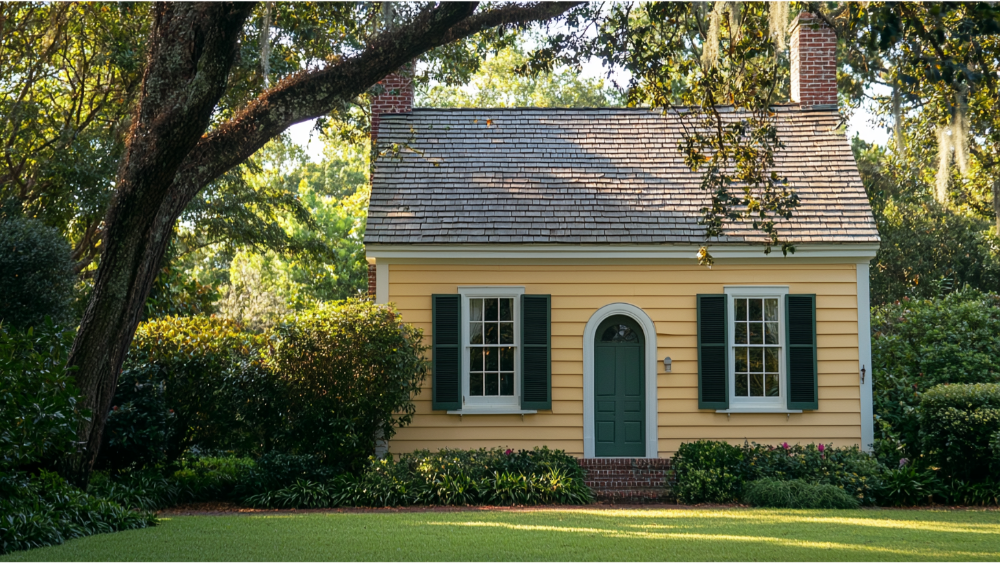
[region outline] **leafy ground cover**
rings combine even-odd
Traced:
[[[351,560],[814,560],[842,561],[951,560],[996,560],[1000,549],[1000,515],[997,511],[895,510],[868,509],[851,511],[734,509],[561,509],[396,512],[277,514],[218,516],[183,516],[164,518],[157,527],[71,540],[63,545],[9,554],[0,561],[64,561]]]

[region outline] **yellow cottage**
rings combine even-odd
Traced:
[[[413,109],[409,84],[387,89],[375,108],[380,157],[375,162],[365,244],[376,302],[394,302],[406,321],[422,327],[432,348],[432,376],[415,399],[416,415],[388,444],[394,454],[418,449],[549,446],[580,457],[666,458],[683,442],[705,439],[778,444],[819,442],[870,447],[873,437],[869,313],[869,263],[879,246],[878,232],[836,107],[834,44],[828,29],[795,26],[793,37],[793,104],[776,108],[779,134],[786,147],[778,153],[777,172],[786,177],[802,202],[791,220],[779,222],[781,236],[797,245],[794,255],[764,254],[761,235],[743,225],[731,225],[726,237],[709,243],[716,263],[711,269],[697,265],[696,253],[705,240],[698,218],[709,197],[678,151],[682,133],[678,117],[642,109]]]

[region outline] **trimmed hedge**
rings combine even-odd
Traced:
[[[835,485],[812,483],[799,479],[788,481],[783,481],[770,478],[764,478],[746,484],[744,488],[743,501],[747,504],[759,507],[785,508],[822,509],[853,509],[860,507],[860,501]]]
[[[923,453],[928,463],[941,467],[944,473],[953,478],[976,481],[981,481],[1000,471],[1000,462],[996,448],[996,437],[1000,431],[1000,384],[968,384],[964,385],[939,385],[924,393],[920,404],[919,415],[921,445]]]
[[[741,447],[724,442],[702,441],[681,444],[672,461],[673,482],[672,491],[679,501],[686,503],[731,503],[740,501],[747,483],[766,478],[779,481],[803,480],[814,483],[831,485],[843,490],[860,503],[867,505],[876,504],[876,494],[881,487],[880,476],[884,469],[875,458],[859,450],[856,446],[848,448],[834,448],[826,444],[792,445],[785,443],[778,447],[746,443]]]

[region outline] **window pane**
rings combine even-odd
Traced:
[[[735,299],[735,321],[746,321],[747,311],[746,299]]]
[[[500,309],[499,313],[500,317],[499,320],[504,321],[513,321],[513,299],[507,298],[501,298],[499,303]]]
[[[483,344],[483,324],[480,322],[471,322],[470,325],[470,344]]]
[[[766,355],[765,359],[766,363],[765,367],[765,371],[771,373],[779,373],[780,357],[780,348],[772,347],[768,347],[766,350]]]
[[[513,344],[514,342],[513,322],[500,322],[500,344]]]
[[[737,322],[735,326],[735,344],[748,344],[747,327],[747,323],[743,322]]]
[[[748,312],[750,321],[762,321],[763,319],[762,303],[763,299],[748,299]]]
[[[747,372],[747,348],[735,348],[735,372],[738,374]]]
[[[489,396],[495,396],[499,395],[499,375],[496,373],[487,373],[485,376],[485,390],[484,395]]]
[[[485,362],[485,371],[498,371],[498,349],[494,348],[482,348]]]
[[[766,396],[773,397],[779,396],[780,390],[778,379],[779,378],[778,374],[765,374],[765,386]]]
[[[511,372],[500,373],[500,395],[505,396],[514,396],[514,374]]]
[[[469,303],[470,309],[470,321],[482,321],[483,311],[483,299],[470,299]]]
[[[749,344],[763,344],[763,323],[757,322],[748,322],[749,334]]]
[[[748,365],[748,371],[754,373],[761,373],[764,371],[763,360],[763,348],[749,348],[748,351],[749,356]]]
[[[778,321],[778,299],[765,299],[765,321]]]
[[[514,347],[505,347],[499,349],[500,357],[500,369],[503,371],[514,371]]]
[[[744,397],[748,395],[748,386],[747,382],[748,380],[746,374],[737,374],[735,380],[735,395],[739,397]]]
[[[778,329],[779,331],[779,323],[775,322],[765,322],[765,344],[778,344],[779,342]]]
[[[750,391],[749,396],[756,397],[760,397],[764,396],[763,389],[763,374],[750,374]]]
[[[484,324],[485,336],[484,341],[485,344],[498,344],[498,323],[492,323],[488,322]]]
[[[470,348],[470,371],[483,371],[483,348]]]
[[[498,321],[498,299],[491,298],[485,300],[485,321]]]
[[[483,396],[483,373],[470,373],[470,396]]]

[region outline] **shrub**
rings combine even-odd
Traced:
[[[0,528],[0,554],[23,549],[59,544],[68,539],[100,533],[147,527],[156,524],[152,513],[131,511],[114,502],[89,495],[70,485],[54,473],[42,471],[37,477],[30,477],[22,473],[0,474],[0,513],[3,519]]]
[[[916,410],[923,394],[932,387],[946,383],[996,383],[1000,381],[1000,297],[966,289],[935,300],[907,300],[873,309],[872,332],[874,410],[877,414],[876,437],[877,449],[887,464],[895,465],[900,457],[917,458],[920,452],[919,426]]]
[[[117,388],[105,431],[105,442],[99,465],[118,470],[133,466],[139,467],[174,462],[189,448],[196,446],[203,451],[227,451],[242,455],[258,455],[274,447],[281,427],[285,390],[277,374],[267,369],[260,354],[267,338],[249,331],[234,321],[211,317],[168,317],[144,323],[138,328]]]
[[[352,299],[336,304],[323,304],[280,325],[269,363],[288,385],[290,401],[286,414],[282,449],[291,453],[319,455],[327,464],[357,470],[374,451],[377,439],[391,439],[396,428],[410,423],[414,410],[411,400],[427,372],[427,362],[421,357],[426,348],[421,345],[422,331],[397,321],[398,314],[393,308],[361,300]]]
[[[743,482],[750,476],[744,461],[744,449],[724,442],[703,440],[698,442],[681,444],[672,461],[671,467],[674,474],[674,483],[672,491],[680,502],[691,504],[706,502],[721,503],[736,502],[739,498]]]
[[[45,317],[51,317],[57,324],[70,323],[74,286],[76,279],[73,269],[70,245],[55,228],[46,226],[38,221],[17,216],[0,220],[0,296],[0,322],[21,329],[43,325]]]
[[[824,444],[794,445],[783,444],[777,447],[746,443],[742,448],[722,442],[709,441],[681,444],[672,462],[673,482],[672,491],[679,501],[686,503],[714,502],[719,503],[737,502],[742,496],[745,484],[763,478],[782,481],[801,480],[834,486],[841,489],[861,503],[875,504],[875,493],[881,488],[880,475],[883,469],[878,460],[854,447],[834,448]]]
[[[879,493],[879,504],[883,506],[915,506],[933,502],[934,497],[942,495],[943,489],[942,484],[935,472],[929,469],[918,469],[915,464],[903,462],[899,468],[887,470],[882,477],[882,487]]]
[[[970,384],[966,385],[942,385],[932,388],[923,395],[919,411],[920,434],[923,453],[928,462],[940,466],[945,473],[954,478],[978,481],[1000,471],[991,442],[1000,430],[1000,384]]]
[[[390,458],[379,460],[372,458],[358,475],[345,474],[325,480],[301,478],[279,489],[263,491],[247,498],[245,502],[254,506],[278,508],[309,508],[347,506],[381,507],[419,505],[462,505],[489,504],[493,505],[584,504],[592,502],[592,494],[583,481],[583,471],[575,460],[562,452],[544,448],[531,451],[491,450],[444,450],[434,454],[424,451],[404,455],[397,461]]]
[[[835,486],[843,490],[863,504],[870,505],[877,503],[876,493],[881,489],[881,475],[884,469],[876,458],[860,450],[857,446],[834,448],[826,444],[790,445],[786,443],[777,447],[754,444],[746,449],[745,458],[749,466],[750,480],[773,478],[780,480],[802,480]]]
[[[834,485],[813,483],[798,479],[787,481],[783,481],[770,478],[765,478],[745,484],[742,501],[753,506],[779,508],[840,509],[851,509],[860,507],[860,502],[842,489]]]
[[[77,424],[87,413],[79,407],[77,388],[65,367],[67,355],[73,339],[73,331],[59,329],[49,320],[37,329],[30,328],[23,333],[15,333],[0,325],[0,427],[0,472],[13,468],[48,461],[71,450],[77,439]]]

